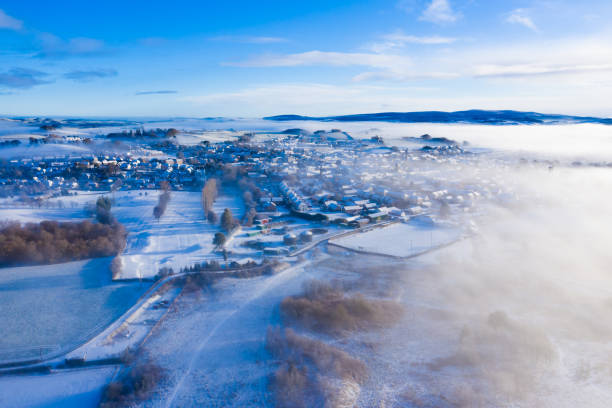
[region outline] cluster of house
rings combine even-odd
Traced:
[[[205,178],[205,170],[203,166],[188,164],[181,159],[136,158],[128,156],[93,155],[89,157],[72,157],[68,156],[51,158],[36,157],[11,160],[0,166],[0,187],[18,186],[26,188],[33,187],[42,194],[51,195],[61,194],[62,191],[78,189],[83,190],[145,189],[158,189],[163,181],[169,181],[175,189],[181,189],[201,186]]]
[[[302,135],[298,132],[292,132],[263,141],[242,140],[182,146],[173,141],[152,142],[151,146],[164,152],[164,158],[137,157],[133,154],[48,158],[36,157],[12,160],[0,165],[0,186],[34,185],[46,192],[57,193],[64,190],[158,189],[163,182],[168,182],[174,190],[195,190],[201,188],[207,177],[231,177],[232,172],[249,181],[249,185],[257,188],[257,211],[274,213],[281,204],[300,216],[315,217],[354,226],[380,221],[389,217],[404,217],[422,214],[447,215],[455,210],[468,211],[475,201],[494,193],[497,187],[481,183],[466,186],[461,177],[453,178],[452,168],[460,169],[471,157],[455,146],[429,149],[403,149],[385,146],[380,139],[360,140],[354,139],[347,134],[337,131]]]
[[[448,149],[425,149],[413,150],[392,148],[381,145],[379,141],[363,141],[348,139],[340,146],[336,140],[313,141],[312,135],[302,139],[293,135],[284,139],[280,138],[275,141],[274,149],[259,151],[259,156],[250,156],[249,178],[257,180],[270,197],[262,197],[262,202],[281,199],[285,206],[298,215],[308,216],[357,227],[389,218],[402,218],[424,214],[448,216],[455,208],[465,212],[472,207],[475,201],[483,196],[482,185],[466,185],[458,176],[456,180],[449,176],[449,167],[460,166],[462,160],[470,160],[469,156],[460,160]],[[455,154],[463,154],[462,149],[454,149]],[[249,161],[241,164],[249,166]]]

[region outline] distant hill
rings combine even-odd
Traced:
[[[460,123],[502,125],[529,124],[558,124],[581,123],[594,123],[612,125],[612,118],[605,118],[550,114],[545,114],[534,112],[524,112],[509,110],[468,110],[452,112],[434,111],[410,112],[390,112],[348,115],[321,117],[315,117],[296,115],[282,115],[265,117],[266,120],[281,121],[306,121],[310,120],[321,121],[353,122],[362,121],[395,122],[402,123]]]

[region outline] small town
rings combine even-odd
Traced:
[[[301,129],[290,129],[274,133],[239,132],[230,140],[212,143],[205,140],[196,144],[180,145],[180,133],[175,129],[131,130],[90,138],[48,136],[33,144],[48,143],[87,144],[113,139],[115,148],[121,149],[120,140],[139,143],[116,154],[87,154],[46,157],[40,156],[6,160],[0,165],[0,191],[4,205],[21,205],[36,208],[54,206],[77,206],[70,197],[89,194],[110,195],[117,207],[130,198],[125,194],[154,195],[163,190],[171,194],[202,195],[203,217],[214,225],[222,214],[213,211],[204,194],[207,185],[215,190],[208,201],[214,202],[218,194],[231,197],[238,209],[233,228],[219,228],[225,236],[212,254],[227,260],[261,261],[262,257],[287,255],[319,238],[328,239],[337,234],[390,222],[415,223],[432,226],[436,224],[465,230],[465,215],[475,210],[478,200],[504,197],[501,187],[492,182],[487,185],[477,182],[468,185],[458,176],[455,182],[448,174],[450,169],[478,160],[477,155],[464,150],[456,141],[425,135],[415,139],[417,147],[403,148],[385,145],[383,138],[357,139],[338,129],[311,132]],[[153,276],[165,264],[155,263],[155,272],[138,273],[138,277]],[[225,235],[235,238],[233,246]],[[42,125],[43,130],[51,132],[48,125]]]

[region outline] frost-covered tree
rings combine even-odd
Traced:
[[[221,246],[225,244],[226,240],[226,239],[225,235],[221,232],[216,232],[213,239],[213,244],[217,246]]]
[[[216,179],[212,178],[207,180],[202,190],[202,204],[205,216],[208,217],[209,213],[211,212],[218,193]]]
[[[230,232],[234,227],[235,223],[234,218],[229,208],[226,208],[223,213],[221,219],[221,226],[225,231]]]

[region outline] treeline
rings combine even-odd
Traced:
[[[5,225],[0,231],[0,267],[24,265],[51,264],[100,257],[113,256],[119,253],[126,247],[126,232],[123,226],[118,223],[107,224],[95,223],[86,220],[81,222],[68,222],[44,221],[38,224],[30,223],[23,225],[16,223]]]
[[[21,144],[20,140],[14,139],[15,140],[10,140],[0,141],[0,148],[5,147],[10,147],[17,146]]]
[[[173,138],[178,134],[178,130],[173,128],[165,129],[158,128],[146,130],[141,128],[141,129],[110,133],[105,137],[110,138],[142,138],[140,137],[149,138]]]
[[[259,275],[264,274],[273,274],[277,271],[285,267],[288,264],[283,264],[275,260],[264,259],[260,264],[250,260],[243,264],[233,261],[224,267],[216,260],[211,260],[200,263],[195,263],[194,265],[182,268],[178,272],[182,274],[187,273],[193,274],[196,273],[205,274],[209,272],[213,272],[216,273],[222,271],[234,272],[237,271],[252,271]],[[174,270],[170,267],[163,267],[159,269],[156,279],[160,279],[174,274]]]
[[[221,264],[216,260],[210,260],[199,264],[197,263],[192,266],[186,267],[181,269],[180,272],[183,273],[206,272],[211,270],[216,271],[223,269],[229,269],[233,270],[254,268],[260,266],[276,265],[276,263],[266,262],[259,264],[251,260],[250,260],[243,264],[241,264],[235,261],[231,262],[227,268],[221,268]]]

